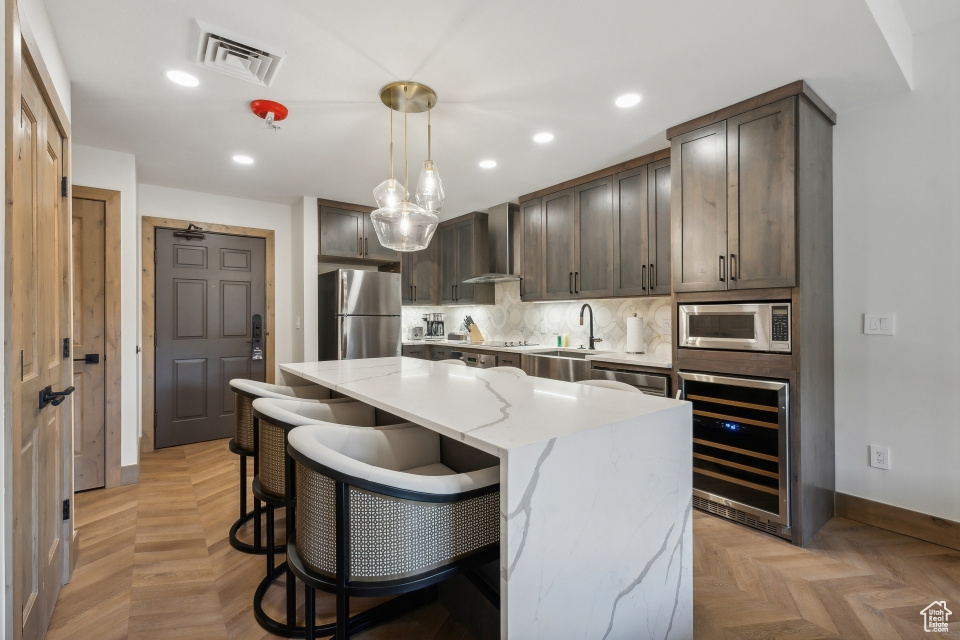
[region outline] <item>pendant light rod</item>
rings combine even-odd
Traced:
[[[428,116],[428,161],[433,159],[432,158],[431,150],[432,136],[431,121],[432,105],[428,104],[427,110]]]
[[[390,143],[389,148],[390,156],[389,160],[390,170],[390,178],[393,179],[394,177],[394,164],[393,121],[393,110],[390,110]]]
[[[407,141],[407,89],[404,85],[404,164],[404,189],[407,190],[408,186],[408,164]],[[407,201],[407,195],[403,200]]]

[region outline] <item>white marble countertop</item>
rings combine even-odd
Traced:
[[[655,354],[629,354],[617,351],[597,350],[586,356],[587,360],[626,364],[666,369],[672,369],[672,362],[669,357],[665,358]],[[480,351],[503,352],[514,352],[518,353],[542,351],[556,349],[573,350],[577,347],[558,347],[547,345],[500,347],[445,340],[405,340],[401,342],[405,346],[439,345],[444,346],[474,349]]]
[[[281,370],[337,391],[496,455],[561,436],[652,414],[681,405],[679,401],[548,379],[403,357],[314,362],[281,365]]]

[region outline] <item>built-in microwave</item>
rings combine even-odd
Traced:
[[[789,353],[791,349],[791,303],[770,303],[720,304],[679,304],[678,320],[678,347]]]

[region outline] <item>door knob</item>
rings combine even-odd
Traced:
[[[76,362],[83,362],[86,364],[100,364],[100,354],[87,354],[82,358],[74,358],[73,361]]]

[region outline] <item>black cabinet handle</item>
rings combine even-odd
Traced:
[[[82,358],[74,358],[73,361],[76,362],[83,362],[86,364],[100,364],[100,354],[87,354]]]
[[[62,391],[52,392],[52,386],[49,385],[39,392],[39,407],[41,410],[49,404],[55,406],[59,406],[65,398],[74,392],[75,387],[71,386]]]
[[[363,252],[363,248],[362,244],[363,240],[362,237],[358,237],[358,253],[362,258]]]
[[[647,291],[647,269],[646,265],[642,265],[641,288],[643,291]]]
[[[369,255],[369,238],[365,238],[364,241],[364,255]]]
[[[575,276],[575,291],[576,293],[580,293],[580,275],[578,271],[574,272]]]
[[[573,295],[573,272],[569,272],[569,293]]]
[[[736,259],[736,255],[732,253],[730,255],[730,280],[736,280],[739,274]]]
[[[413,300],[416,301],[417,299],[417,287],[415,284],[413,287]]]
[[[655,267],[654,263],[650,263],[649,267],[650,269],[650,291],[652,292],[657,283],[656,284],[655,271]]]
[[[719,258],[719,269],[720,275],[719,280],[724,283],[725,279],[725,257],[721,255]]]

